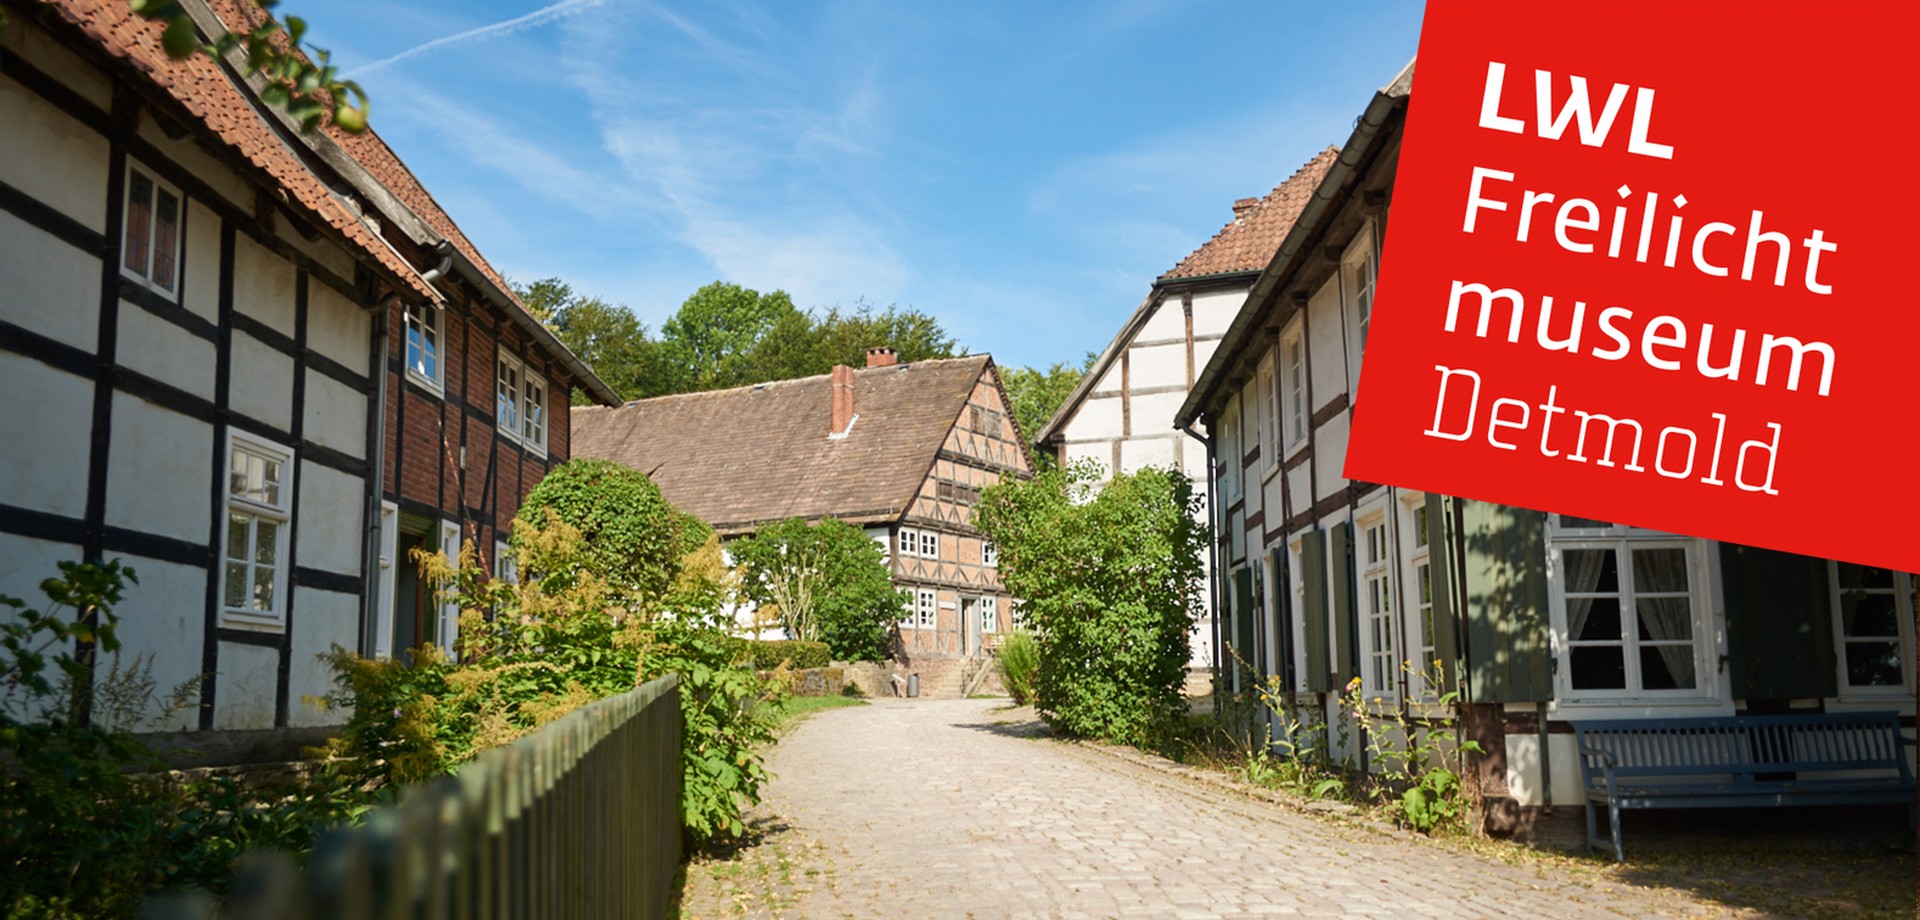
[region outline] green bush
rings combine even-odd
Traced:
[[[797,640],[742,640],[743,648],[751,658],[752,666],[759,670],[771,670],[784,664],[791,669],[805,669],[828,667],[834,659],[831,648],[825,642]]]
[[[514,540],[517,544],[521,527],[545,528],[549,509],[579,533],[584,551],[562,568],[537,570],[553,590],[565,590],[564,580],[587,568],[605,583],[610,601],[627,606],[649,606],[666,597],[680,572],[682,559],[699,548],[711,531],[707,525],[673,507],[646,475],[629,467],[599,459],[573,459],[556,467],[530,491],[516,516]]]
[[[1204,534],[1195,516],[1199,506],[1188,479],[1177,470],[1150,468],[1102,482],[1106,470],[1086,460],[1022,481],[1008,480],[984,490],[975,520],[999,548],[999,573],[1008,591],[1022,600],[1024,616],[1036,633],[1038,659],[1033,688],[1035,704],[1047,722],[1072,734],[1129,744],[1145,744],[1164,734],[1183,710],[1188,638],[1199,602]]]
[[[1018,630],[1007,636],[997,648],[997,660],[1003,684],[1016,704],[1025,705],[1034,700],[1034,683],[1039,664],[1039,653],[1038,644],[1032,632]]]
[[[891,630],[903,612],[904,597],[894,589],[882,549],[861,528],[830,518],[811,525],[806,519],[794,518],[766,526],[754,535],[737,540],[728,547],[741,568],[741,592],[765,614],[773,614],[795,639],[824,641],[839,660],[879,660],[887,656]]]

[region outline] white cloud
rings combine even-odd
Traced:
[[[560,1],[527,14],[425,42],[385,58],[362,65],[342,74],[344,78],[353,79],[402,61],[448,47],[483,41],[538,27],[547,23],[572,16],[610,0],[558,0]]]

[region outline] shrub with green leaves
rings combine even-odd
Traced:
[[[831,648],[824,642],[796,640],[742,640],[742,647],[749,656],[753,667],[759,670],[771,670],[783,665],[790,669],[807,669],[828,667],[834,659]]]
[[[582,571],[590,571],[603,582],[610,602],[637,608],[650,608],[663,602],[681,570],[683,559],[700,547],[712,529],[671,505],[645,473],[601,459],[576,458],[556,467],[530,491],[517,515],[512,540],[517,548],[524,528],[545,529],[548,509],[580,534],[583,552],[566,558],[563,565],[522,572],[538,572],[550,590],[566,590],[566,581]]]
[[[892,627],[902,615],[904,599],[894,588],[882,549],[860,528],[831,518],[812,524],[798,517],[766,526],[754,535],[736,540],[728,548],[741,568],[741,592],[764,611],[772,611],[794,639],[825,642],[837,660],[880,660],[888,655]]]
[[[1026,621],[1036,632],[1038,661],[1034,682],[1034,702],[1047,722],[1072,734],[1141,745],[1167,730],[1184,707],[1183,689],[1189,634],[1199,605],[1204,532],[1195,517],[1199,504],[1188,479],[1177,470],[1150,468],[1102,482],[1105,469],[1086,460],[1021,481],[1008,480],[984,490],[975,520],[999,548],[999,573],[1008,591],[1022,601]]]
[[[1003,684],[1016,705],[1026,705],[1034,699],[1034,683],[1039,665],[1039,649],[1037,640],[1029,630],[1018,630],[1007,636],[997,648],[997,660]]]

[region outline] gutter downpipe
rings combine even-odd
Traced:
[[[386,406],[388,391],[388,365],[390,360],[389,319],[392,308],[400,302],[400,295],[394,291],[365,309],[373,316],[373,333],[375,337],[373,410],[367,415],[371,446],[371,457],[363,542],[363,570],[366,574],[363,584],[359,654],[370,659],[378,646],[378,616],[381,588],[384,582],[380,568],[382,544],[381,515],[384,496]]]
[[[1206,449],[1208,581],[1209,600],[1212,614],[1210,628],[1210,655],[1213,673],[1213,706],[1216,723],[1221,719],[1223,708],[1221,689],[1222,680],[1221,651],[1220,583],[1217,562],[1218,552],[1216,531],[1217,527],[1217,485],[1215,471],[1215,441],[1210,437],[1195,433],[1192,421],[1177,427],[1179,431],[1202,444]]]

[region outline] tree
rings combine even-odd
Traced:
[[[1008,592],[1022,599],[1022,612],[1036,633],[1040,661],[1034,683],[1036,706],[1049,723],[1072,734],[1133,745],[1155,740],[1184,710],[1183,688],[1189,636],[1201,598],[1201,558],[1206,538],[1194,515],[1200,505],[1186,476],[1174,469],[1153,468],[1115,476],[1102,487],[1105,469],[1084,460],[1041,472],[1029,481],[1008,480],[983,490],[975,520],[999,549],[998,571]]]
[[[1022,434],[1026,438],[1032,439],[1062,406],[1098,356],[1089,351],[1079,369],[1059,361],[1044,370],[1028,367],[1010,367],[1001,369],[1001,378]],[[1052,465],[1052,458],[1043,454],[1035,457],[1044,465]]]
[[[645,325],[624,305],[613,304],[598,297],[580,295],[558,278],[545,278],[524,286],[514,285],[514,291],[532,314],[551,329],[559,340],[623,398],[643,398],[663,393],[666,377],[659,343],[651,338]],[[575,404],[586,404],[589,398],[582,392],[575,392]]]
[[[244,32],[224,31],[203,44],[193,21],[178,0],[127,0],[132,11],[145,19],[167,23],[160,42],[165,53],[179,61],[203,53],[219,64],[235,49],[244,49],[244,74],[264,73],[270,82],[259,94],[262,100],[283,110],[305,131],[313,131],[329,120],[342,131],[358,135],[366,130],[367,97],[357,82],[340,79],[327,50],[301,44],[307,25],[301,17],[289,16],[283,22],[273,14],[280,0],[249,0],[264,13],[260,23]],[[0,38],[4,38],[9,23],[5,9],[0,7]]]
[[[881,549],[861,528],[830,518],[813,525],[799,517],[763,527],[757,534],[735,541],[729,548],[742,570],[741,592],[757,605],[775,608],[782,623],[795,639],[826,642],[838,660],[879,660],[887,655],[890,630],[903,613],[904,597],[894,589]]]
[[[674,388],[668,392],[691,392],[731,387],[753,382],[747,373],[748,356],[783,319],[799,312],[784,290],[765,294],[734,284],[716,281],[697,290],[660,329],[665,372],[673,378]]]
[[[712,528],[672,506],[645,473],[605,460],[578,457],[554,468],[530,491],[518,513],[511,541],[517,550],[525,541],[522,531],[532,533],[548,528],[547,510],[579,533],[587,552],[575,563],[563,566],[549,565],[537,574],[555,592],[587,571],[606,582],[610,602],[634,609],[651,609],[670,594],[682,572],[683,560],[700,547]]]

